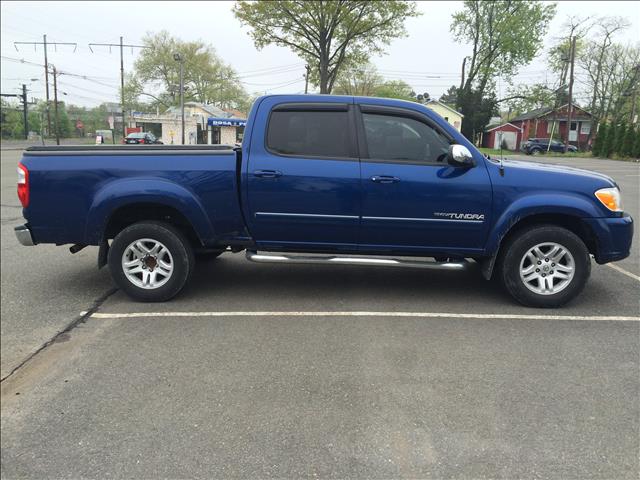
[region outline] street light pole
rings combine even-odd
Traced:
[[[180,96],[181,118],[181,135],[182,145],[186,144],[185,143],[185,124],[184,101],[184,59],[180,53],[174,53],[174,60],[180,63]]]

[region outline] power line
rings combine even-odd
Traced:
[[[48,132],[51,132],[51,124],[49,106],[49,100],[50,102],[49,93],[48,71],[47,48],[48,45],[53,45],[56,50],[58,45],[74,45],[74,53],[77,48],[77,43],[73,42],[47,42],[47,35],[44,33],[42,42],[28,42],[18,41],[13,43],[15,48],[19,53],[18,45],[33,45],[35,49],[39,45],[44,45],[44,64],[45,74],[46,96],[46,110],[47,116]]]
[[[150,49],[151,47],[143,45],[125,44],[123,42],[123,38],[121,35],[119,39],[119,44],[111,43],[88,43],[89,48],[93,54],[92,46],[106,46],[110,49],[113,47],[119,47],[120,51],[120,65],[121,93],[122,121],[123,139],[126,135],[126,123],[125,118],[126,112],[124,96],[124,55],[123,53],[124,47],[131,48],[132,52],[134,48]]]

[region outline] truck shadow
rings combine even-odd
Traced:
[[[421,269],[360,266],[257,264],[246,261],[242,254],[234,255],[228,253],[217,259],[198,263],[191,281],[179,297],[184,300],[212,296],[223,299],[234,293],[246,292],[246,302],[266,301],[273,306],[289,304],[293,307],[302,306],[329,306],[338,307],[343,304],[347,310],[355,306],[370,309],[377,305],[387,308],[394,305],[400,308],[425,307],[434,308],[437,303],[448,305],[470,302],[497,305],[513,305],[512,301],[497,282],[484,280],[477,264],[471,263],[467,270],[457,272]]]

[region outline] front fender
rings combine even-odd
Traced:
[[[189,221],[202,242],[205,243],[214,237],[214,230],[212,224],[198,198],[186,188],[170,181],[156,178],[150,179],[139,178],[137,179],[120,179],[114,180],[101,187],[94,196],[93,201],[88,213],[85,231],[85,237],[88,244],[97,244],[102,241],[105,229],[108,221],[113,212],[122,207],[139,203],[151,203],[171,207],[178,211]]]
[[[543,214],[558,214],[581,218],[603,217],[603,213],[594,202],[577,194],[557,192],[551,193],[543,193],[527,195],[519,198],[507,206],[499,216],[489,236],[486,248],[487,255],[495,255],[504,237],[512,227],[529,216]]]

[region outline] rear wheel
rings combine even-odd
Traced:
[[[149,302],[159,302],[171,299],[184,287],[193,269],[194,257],[190,243],[182,233],[171,225],[165,223],[148,221],[136,223],[122,230],[114,239],[109,250],[108,262],[113,281],[129,296],[137,300]]]
[[[505,245],[500,266],[500,276],[506,289],[516,300],[524,305],[534,307],[559,307],[576,297],[583,289],[590,274],[590,258],[587,248],[579,237],[567,229],[552,225],[539,225],[522,230]]]

